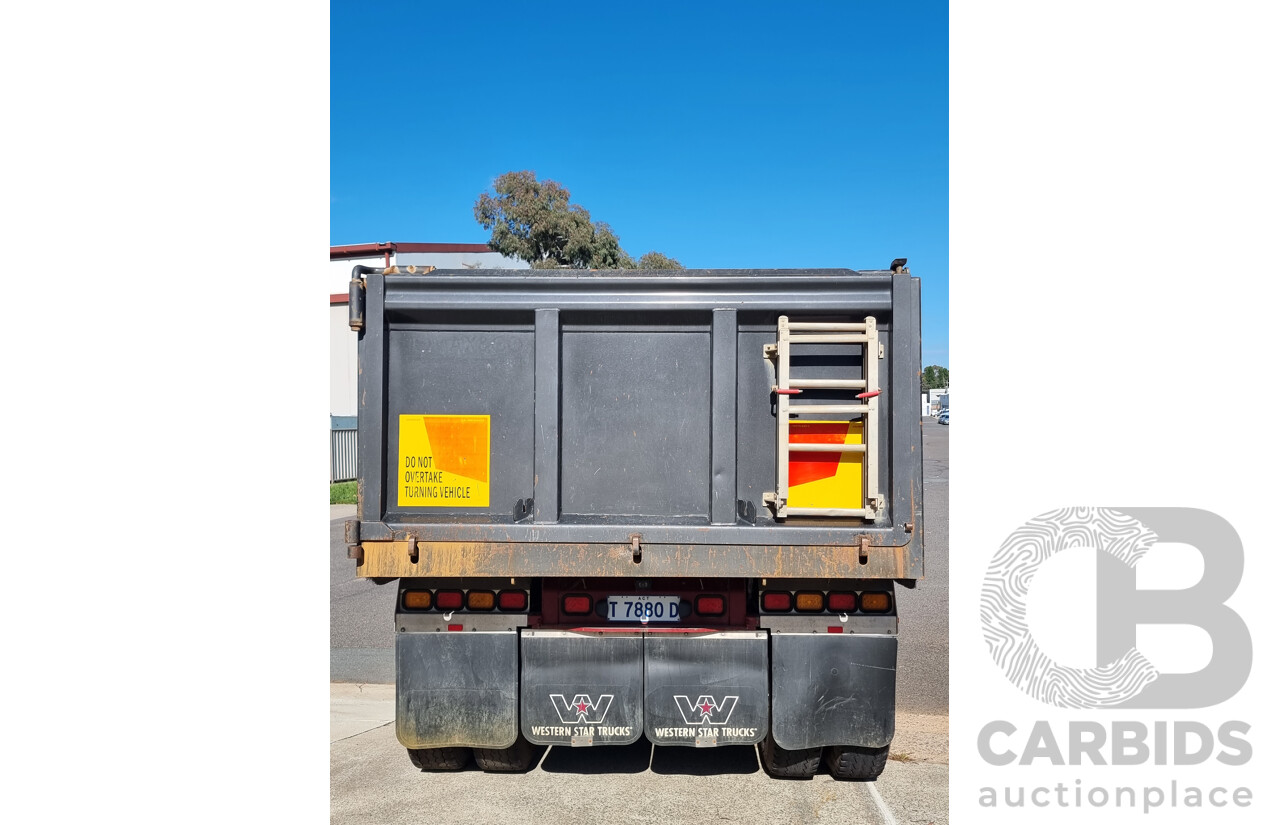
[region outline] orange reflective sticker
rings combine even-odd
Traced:
[[[399,415],[399,459],[397,483],[397,502],[400,507],[489,507],[490,417],[486,415],[418,415]]]
[[[821,508],[858,509],[863,507],[863,453],[841,452],[792,452],[789,459],[788,474],[789,481],[788,506],[799,508]],[[788,441],[793,444],[863,444],[863,422],[807,421],[791,421]]]

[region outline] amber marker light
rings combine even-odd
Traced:
[[[406,609],[419,610],[423,610],[430,609],[432,605],[432,595],[430,591],[406,591],[403,596],[403,604]]]
[[[860,604],[862,612],[869,613],[885,613],[889,611],[890,607],[890,598],[888,592],[863,592],[860,597]]]
[[[495,596],[492,591],[474,590],[467,593],[467,606],[469,610],[478,611],[485,611],[492,610],[495,604]]]
[[[824,598],[822,593],[818,592],[798,592],[795,597],[795,602],[796,610],[800,612],[821,612],[824,607]]]

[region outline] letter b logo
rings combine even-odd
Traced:
[[[1234,695],[1248,678],[1252,659],[1251,637],[1241,617],[1224,604],[1238,586],[1243,572],[1243,548],[1237,532],[1221,516],[1202,510],[1182,508],[1072,508],[1048,512],[1029,521],[1008,537],[993,558],[985,578],[981,603],[981,619],[987,647],[1010,681],[1035,698],[1054,706],[1074,708],[1198,708],[1220,703]],[[1093,547],[1097,554],[1097,668],[1075,668],[1057,664],[1038,647],[1027,623],[1027,594],[1038,567],[1056,553],[1074,547]],[[1141,624],[1197,625],[1212,638],[1212,659],[1200,672],[1189,674],[1160,674],[1136,647],[1136,629]],[[1139,590],[1136,585],[1137,563],[1157,541],[1185,543],[1198,549],[1204,560],[1204,576],[1195,586],[1182,590]]]

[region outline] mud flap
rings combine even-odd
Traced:
[[[639,740],[641,733],[643,640],[638,636],[590,636],[558,631],[525,630],[520,638],[521,674],[520,724],[525,737],[535,744],[581,746],[630,744]]]
[[[703,637],[650,636],[645,639],[645,695],[644,718],[646,736],[655,744],[706,747],[725,745],[753,744],[765,738],[768,722],[768,659],[767,634],[763,632],[721,633]]]
[[[518,681],[517,634],[512,632],[399,633],[396,637],[396,735],[401,744],[410,749],[462,746],[505,749],[517,740],[517,693]]]
[[[882,747],[890,744],[894,731],[897,636],[848,634],[791,634],[774,632],[772,636],[772,734],[780,747],[791,750],[831,745]]]

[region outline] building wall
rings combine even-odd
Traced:
[[[395,257],[395,264],[400,265],[429,265],[441,269],[530,269],[529,264],[522,260],[505,256],[496,252],[482,252],[440,253],[398,253]]]
[[[330,305],[330,334],[331,340],[330,357],[331,367],[330,390],[330,416],[357,416],[357,356],[358,334],[349,328],[349,309],[346,303]]]

